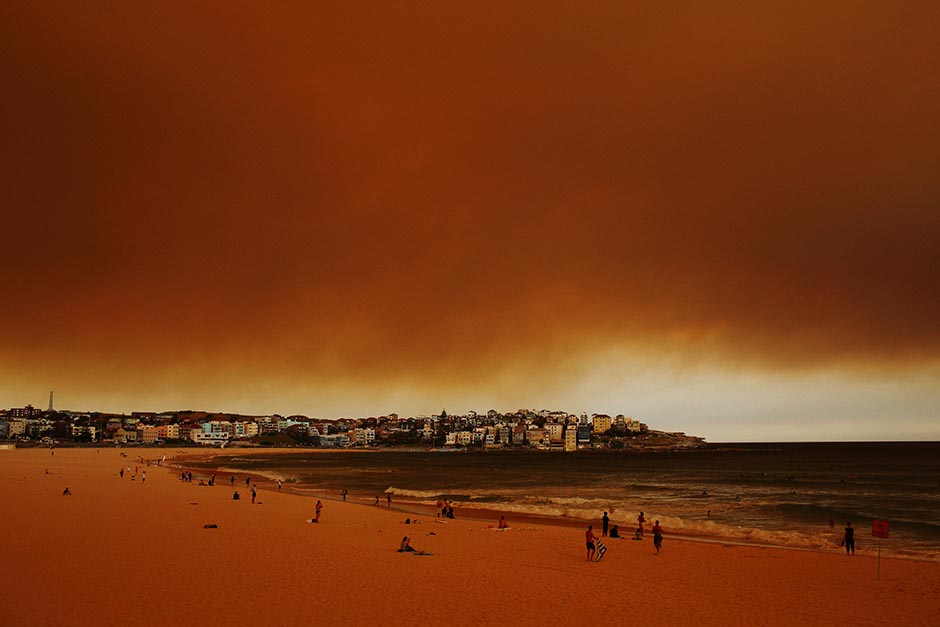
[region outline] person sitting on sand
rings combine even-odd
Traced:
[[[609,537],[612,538],[621,538],[621,537],[619,533],[619,525],[613,525],[610,529],[609,533]]]
[[[398,552],[417,552],[410,544],[410,537],[406,535],[402,540]]]
[[[66,487],[63,492],[63,495],[66,495],[69,496],[73,494],[70,491],[69,487]]]
[[[233,494],[232,499],[235,500],[240,500],[240,496],[238,492],[239,491],[234,491]]]
[[[506,521],[504,516],[500,516],[500,518],[498,524],[498,529],[509,529],[509,527],[507,521]]]

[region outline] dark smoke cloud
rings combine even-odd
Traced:
[[[52,364],[94,378],[163,377],[180,368],[233,385],[259,371],[343,381],[419,376],[431,382],[480,381],[503,366],[541,377],[556,362],[616,346],[635,352],[672,352],[764,369],[925,364],[940,350],[940,176],[938,8],[834,2],[817,5],[731,3],[720,9],[689,5],[586,3],[507,8],[501,3],[443,8],[432,3],[360,8],[319,3],[159,5],[7,4],[2,11],[4,244],[0,249],[0,279],[7,302],[0,310],[2,368],[23,378]]]

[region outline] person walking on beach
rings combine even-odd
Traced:
[[[854,555],[855,549],[854,529],[851,522],[847,520],[844,533],[843,543],[845,547],[847,555]]]
[[[602,518],[602,537],[607,537],[609,529],[609,519],[608,512],[604,510]]]
[[[348,493],[347,489],[343,489],[341,493],[342,498],[344,502],[346,501]]]
[[[123,478],[124,474],[124,470],[123,467],[122,467],[119,472],[120,478],[124,479]]]
[[[390,493],[388,493],[386,499],[387,497],[387,505],[390,510],[392,499],[392,497]]]
[[[146,480],[146,471],[142,471],[142,482],[145,482]]]
[[[653,540],[655,549],[657,554],[659,554],[662,544],[663,536],[663,529],[660,524],[660,520],[656,520],[654,525],[652,529],[653,533]]]
[[[585,532],[587,555],[587,560],[588,562],[592,561],[595,553],[596,547],[595,543],[597,538],[593,532],[593,528],[590,524]]]
[[[638,526],[637,528],[638,532],[638,536],[641,540],[643,535],[644,529],[644,525],[646,521],[644,513],[642,510],[637,518]]]
[[[374,504],[375,506],[379,506],[379,497],[377,494],[375,497]]]
[[[251,486],[251,500],[252,504],[255,504],[257,491],[255,486]]]
[[[282,489],[282,483],[283,483],[282,479],[278,478],[277,483],[277,489],[280,490]]]
[[[236,478],[234,474],[230,478],[230,483],[232,487],[234,487]]]
[[[315,522],[319,523],[322,508],[323,508],[322,502],[319,499],[316,504],[315,511]]]

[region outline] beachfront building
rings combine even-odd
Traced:
[[[589,446],[591,442],[592,433],[590,425],[579,425],[576,428],[576,437],[578,446]]]
[[[195,443],[205,446],[221,445],[227,443],[230,438],[230,434],[226,432],[218,432],[192,431],[192,438]]]
[[[353,430],[353,439],[356,444],[364,446],[368,446],[374,444],[376,432],[371,428],[357,428]]]
[[[180,440],[180,424],[165,424],[165,438],[172,440]]]
[[[28,405],[23,408],[12,408],[8,410],[7,415],[12,418],[28,418],[40,415],[42,411],[30,405]]]
[[[149,444],[160,438],[160,427],[152,425],[139,425],[138,429],[140,441],[145,444]]]
[[[625,419],[625,428],[632,433],[639,433],[643,432],[647,430],[647,426],[639,421],[630,418]]]
[[[97,428],[93,425],[71,425],[71,437],[78,439],[82,438],[84,436],[93,441],[97,435]]]
[[[456,444],[460,446],[469,446],[473,440],[473,434],[468,431],[460,431],[456,433]]]
[[[557,442],[562,441],[564,432],[564,424],[560,423],[553,423],[545,423],[545,429],[547,432],[549,440]]]
[[[564,433],[564,450],[568,452],[577,450],[577,427],[573,426],[569,426]]]
[[[593,418],[593,433],[598,435],[606,433],[612,426],[612,419],[609,415],[603,414],[595,414]]]
[[[423,424],[421,431],[421,437],[425,440],[429,440],[433,438],[434,432],[433,425],[430,420],[426,420]]]
[[[339,434],[322,435],[319,441],[322,448],[335,448],[348,447],[350,444],[350,437],[345,433],[337,433]]]
[[[258,423],[251,421],[238,421],[234,423],[234,437],[239,438],[250,438],[258,435],[260,431]]]
[[[136,442],[138,438],[138,431],[135,429],[128,429],[122,426],[113,431],[113,439],[117,442],[123,443],[130,442]]]
[[[547,429],[536,427],[527,428],[525,439],[530,447],[538,447],[547,446],[549,442],[549,438]]]

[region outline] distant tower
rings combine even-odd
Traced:
[[[50,390],[49,398],[49,402],[48,411],[50,412],[54,411],[53,406],[53,398],[54,392]]]

